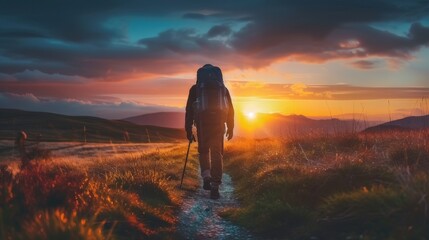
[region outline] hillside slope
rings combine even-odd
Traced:
[[[389,122],[388,122],[365,129],[365,132],[374,132],[395,131],[403,131],[418,130],[425,129],[429,128],[429,115],[424,115],[426,116],[413,116],[407,117]]]
[[[156,113],[152,113],[135,116],[123,119],[125,121],[127,121],[135,124],[144,125],[154,125],[162,127],[173,128],[177,128],[181,129],[184,128],[185,122],[185,113],[183,112],[158,112]]]
[[[11,109],[0,109],[0,139],[13,139],[18,131],[22,130],[26,131],[29,136],[29,140],[56,141],[84,141],[84,131],[86,131],[86,137],[88,142],[125,142],[125,133],[128,132],[128,141],[133,142],[165,142],[183,139],[185,135],[183,130],[153,126],[138,125],[128,122],[120,120],[109,120],[97,117],[83,116],[69,116],[44,112],[34,112]]]

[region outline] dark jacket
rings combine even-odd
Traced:
[[[196,85],[193,85],[190,89],[188,98],[186,106],[185,125],[185,130],[188,132],[192,131],[192,126],[194,122],[194,113],[193,104],[196,100],[197,96]],[[234,109],[232,103],[230,94],[228,90],[229,89],[226,89],[226,93],[228,101],[229,106],[228,110],[227,119],[226,123],[229,130],[233,130],[234,126]]]

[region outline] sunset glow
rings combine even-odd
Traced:
[[[250,112],[246,113],[247,118],[250,120],[254,120],[256,118],[256,114],[253,112]]]
[[[315,1],[313,6],[289,3],[266,5],[263,12],[256,5],[236,4],[229,2],[209,3],[205,6],[190,2],[172,4],[162,12],[155,4],[107,4],[83,10],[78,3],[69,7],[67,12],[59,17],[54,10],[62,4],[43,5],[31,4],[33,12],[24,11],[19,4],[7,4],[3,7],[1,32],[0,87],[0,107],[53,112],[74,115],[91,115],[117,119],[151,112],[183,112],[189,88],[196,82],[196,69],[209,62],[222,68],[225,83],[231,93],[234,104],[239,112],[294,114],[324,118],[335,116],[348,117],[358,114],[368,119],[381,120],[428,113],[429,79],[427,64],[429,60],[429,16],[418,12],[423,7],[416,3],[409,3],[405,8],[401,2],[366,2],[368,9],[373,9],[372,18],[365,17],[368,11],[355,2],[340,4],[335,11],[331,11],[330,1],[323,3]],[[350,11],[355,17],[346,17]],[[385,9],[402,9],[390,12]],[[109,11],[115,7],[122,10]],[[320,9],[316,14],[312,9]],[[283,14],[270,14],[278,11]],[[92,22],[85,25],[81,22]]]
[[[86,0],[5,0],[0,2],[0,239],[292,239],[429,239],[429,0],[218,0],[214,1]]]

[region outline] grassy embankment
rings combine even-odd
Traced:
[[[96,158],[89,161],[85,160],[80,161],[49,157],[49,152],[38,150],[32,153],[33,158],[40,158],[30,166],[21,170],[16,167],[3,165],[0,170],[0,239],[157,239],[172,239],[175,231],[177,210],[183,193],[177,190],[180,178],[186,146],[179,144],[172,148],[155,150],[131,154],[124,154],[119,157],[102,159]],[[191,160],[188,166],[187,177],[184,185],[188,188],[196,188],[196,182],[197,166],[195,160]]]
[[[412,133],[395,132],[388,134],[371,135],[313,136],[285,139],[280,141],[266,140],[242,141],[227,145],[226,156],[226,168],[231,174],[236,185],[236,193],[242,203],[242,208],[226,211],[223,215],[267,237],[294,239],[307,239],[314,237],[321,239],[429,239],[429,132],[420,131]]]

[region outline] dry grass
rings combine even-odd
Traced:
[[[60,158],[46,152],[42,155],[35,153],[37,160],[21,169],[15,167],[3,165],[0,170],[0,239],[170,239],[175,230],[177,208],[180,204],[182,193],[177,190],[184,158],[186,146],[180,144],[173,147],[169,147],[142,152],[118,154],[113,157],[106,157],[100,156],[86,160],[76,161],[76,159]],[[192,160],[189,165],[185,186],[189,189],[195,188],[197,171],[196,162]]]
[[[225,152],[225,168],[231,174],[236,185],[236,195],[242,203],[242,208],[225,210],[224,215],[266,237],[300,239],[315,237],[322,239],[422,239],[429,238],[429,158],[429,131],[411,133],[393,132],[387,134],[311,135],[285,139],[241,140],[227,144]],[[174,239],[177,211],[184,193],[177,190],[186,149],[185,143],[143,151],[125,152],[115,148],[115,154],[109,157],[92,154],[87,160],[80,160],[75,157],[61,157],[45,152],[34,152],[36,161],[21,170],[13,164],[0,167],[0,239]],[[198,170],[197,157],[193,155],[188,165],[184,186],[185,191],[197,188]]]
[[[297,239],[315,237],[326,239],[364,238],[371,239],[422,239],[429,238],[429,199],[429,175],[428,171],[429,131],[407,133],[400,132],[372,135],[356,134],[331,136],[319,135],[311,135],[290,139],[242,141],[227,145],[226,169],[230,172],[237,187],[237,196],[242,202],[242,208],[224,213],[230,218],[264,236]]]

